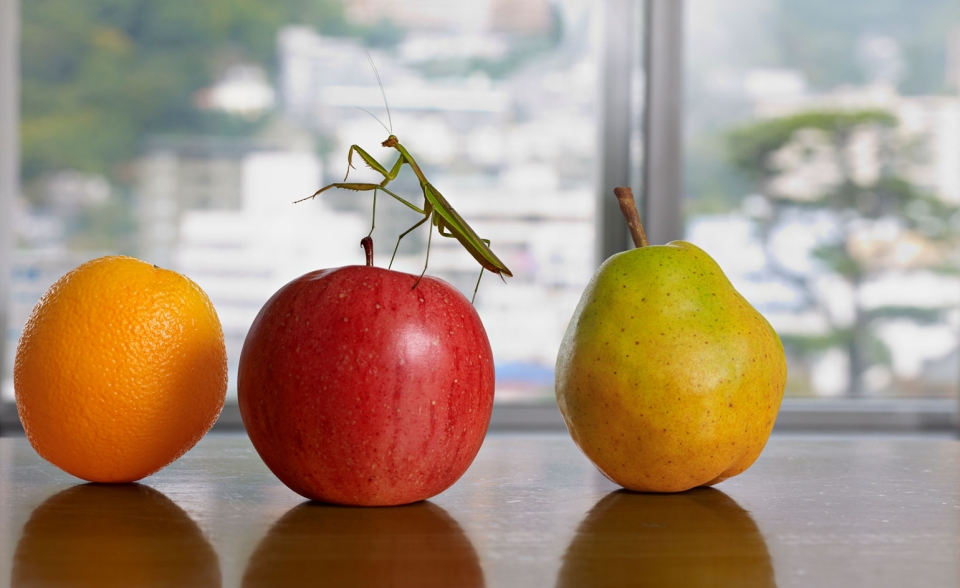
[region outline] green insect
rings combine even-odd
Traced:
[[[383,125],[390,135],[381,145],[399,151],[399,158],[389,170],[356,144],[348,150],[348,170],[343,182],[329,184],[318,190],[312,195],[297,202],[314,198],[328,189],[337,188],[358,191],[373,191],[373,215],[369,237],[375,228],[376,199],[377,191],[383,191],[419,214],[423,215],[422,219],[399,235],[388,269],[392,265],[401,241],[405,236],[429,220],[442,236],[456,239],[477,261],[482,267],[473,294],[475,298],[484,269],[500,276],[512,277],[512,273],[490,248],[490,241],[480,237],[428,180],[415,160],[392,132],[392,118],[389,127]],[[424,198],[423,208],[419,207],[386,188],[387,184],[396,178],[404,164],[408,165],[418,179]],[[352,163],[354,153],[358,154],[369,167],[383,176],[384,180],[379,183],[346,183]],[[428,235],[426,258],[423,271],[414,286],[418,284],[425,273],[429,262],[430,245],[432,234],[432,229]],[[370,63],[373,68],[386,104],[386,98],[382,83],[371,58]]]

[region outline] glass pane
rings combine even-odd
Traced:
[[[960,4],[953,0],[905,0],[832,2],[801,0],[688,0],[686,30],[686,237],[714,255],[738,289],[768,317],[783,339],[789,359],[788,396],[956,397],[959,373],[957,336],[960,325],[960,281],[957,276],[957,240],[960,228]]]
[[[584,1],[450,4],[431,2],[292,0],[235,3],[140,0],[134,2],[49,0],[23,2],[22,95],[23,193],[17,204],[13,326],[9,329],[4,398],[12,399],[12,354],[20,328],[41,293],[62,274],[87,259],[110,253],[129,254],[188,275],[208,292],[224,325],[230,364],[231,397],[235,397],[236,368],[246,331],[262,304],[284,283],[311,270],[365,262],[359,243],[371,224],[372,194],[330,190],[312,201],[293,203],[329,183],[343,181],[350,145],[358,144],[389,169],[397,152],[379,146],[391,129],[414,156],[428,178],[515,273],[505,284],[487,274],[480,284],[475,304],[489,333],[497,364],[499,402],[552,399],[553,365],[564,328],[593,269],[598,7]],[[471,297],[481,267],[455,240],[432,237],[428,273],[444,278]],[[422,217],[381,192],[376,204],[376,265],[386,266],[398,236]],[[423,269],[429,224],[402,240],[393,268],[417,274]],[[406,166],[390,188],[420,207],[424,200],[414,174]],[[383,180],[354,157],[350,181]],[[390,109],[388,113],[367,54],[376,65]]]

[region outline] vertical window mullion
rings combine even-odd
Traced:
[[[682,182],[683,165],[682,150],[683,114],[683,0],[647,0],[646,5],[644,131],[642,205],[643,221],[650,244],[663,244],[683,237],[682,214],[683,187]]]
[[[634,10],[637,3],[633,0],[609,0],[604,4],[603,23],[603,45],[600,82],[599,172],[596,232],[597,266],[610,256],[627,249],[631,241],[613,192],[614,187],[630,185],[631,173],[630,141],[632,133],[640,130],[631,128],[631,91],[638,32],[635,25]]]
[[[13,236],[13,212],[15,199],[18,191],[20,170],[19,95],[19,33],[20,27],[19,0],[0,0],[0,379],[6,378],[8,348],[7,331],[10,319],[11,283],[14,241]]]

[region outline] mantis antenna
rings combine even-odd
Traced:
[[[423,171],[407,150],[392,133],[392,119],[383,84],[369,51],[365,53],[378,82],[388,115],[389,128],[373,114],[360,107],[382,125],[390,134],[380,146],[395,149],[400,156],[390,168],[385,167],[358,145],[351,145],[347,155],[347,172],[343,182],[332,183],[319,189],[313,194],[296,202],[311,199],[331,188],[373,192],[373,214],[369,238],[375,228],[376,198],[379,191],[383,191],[423,217],[399,236],[388,269],[391,267],[402,239],[412,231],[428,221],[437,229],[441,236],[456,239],[481,266],[480,278],[484,269],[502,277],[514,275],[490,248],[490,241],[479,236],[459,214],[440,192],[428,181]],[[387,185],[396,178],[405,164],[417,177],[424,200],[422,208],[391,191]],[[352,158],[356,153],[367,166],[383,177],[382,182],[347,182],[347,176],[353,167]],[[414,289],[427,270],[432,232],[429,231],[427,243],[427,253],[422,274],[413,284]],[[475,298],[480,281],[479,276],[473,293]]]
[[[391,132],[383,122],[371,112],[361,107],[357,106],[356,107],[356,108],[366,113],[376,120],[378,122],[384,127],[384,129],[388,131],[388,133]]]
[[[388,133],[393,134],[392,127],[392,119],[387,99],[382,81],[374,62],[369,52],[365,50],[365,54],[378,82],[379,87],[383,98],[388,117],[389,125]]]

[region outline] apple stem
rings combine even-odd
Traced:
[[[631,187],[615,187],[614,193],[618,200],[621,211],[627,223],[632,238],[636,248],[648,246],[649,244],[640,220],[640,216],[635,203]]]
[[[368,235],[361,240],[360,245],[364,249],[366,261],[366,266],[373,266],[373,242],[372,237]]]

